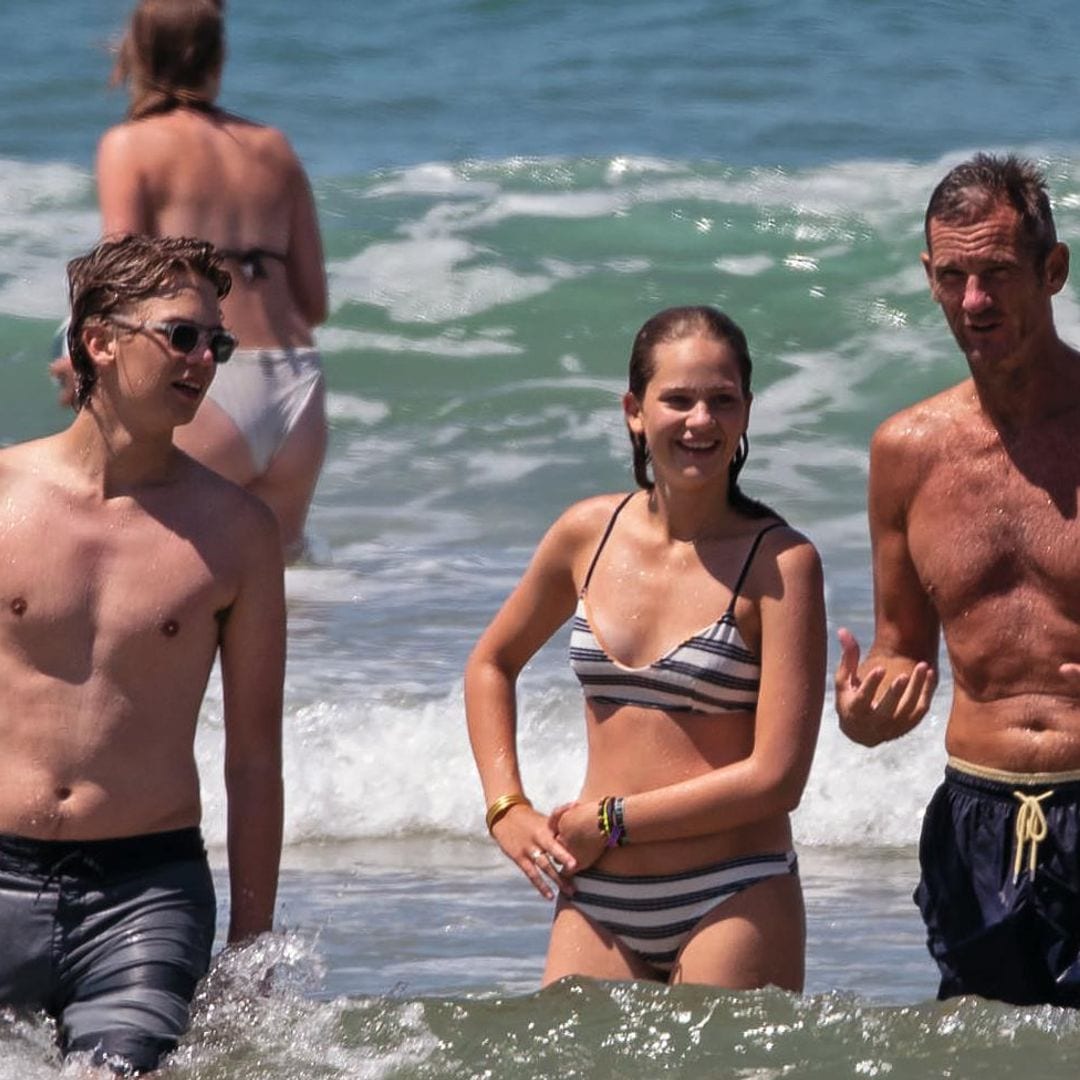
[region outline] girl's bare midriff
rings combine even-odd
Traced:
[[[748,757],[753,749],[754,715],[749,712],[675,714],[633,706],[598,706],[587,704],[588,765],[580,799],[598,801],[608,795],[626,796],[661,788],[703,775]],[[634,842],[631,829],[630,844],[607,851],[595,865],[598,870],[621,874],[662,874],[675,873],[742,856],[786,852],[792,845],[789,816],[783,813],[753,823],[725,829],[723,821],[716,821],[716,831],[707,835],[649,843]]]

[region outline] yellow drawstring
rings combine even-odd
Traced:
[[[1018,791],[1012,792],[1020,803],[1015,825],[1014,885],[1017,881],[1022,869],[1024,845],[1029,845],[1029,874],[1034,877],[1036,870],[1038,844],[1048,836],[1048,826],[1041,802],[1052,794],[1052,789],[1037,796]]]

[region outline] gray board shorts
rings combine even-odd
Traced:
[[[191,828],[127,838],[89,841],[43,841],[0,833],[0,1002],[22,1009],[44,1011],[57,1020],[60,1049],[65,1054],[90,1052],[93,1062],[126,1076],[154,1069],[163,1055],[173,1049],[189,1024],[190,1006],[198,983],[209,967],[216,920],[215,893],[200,830]]]

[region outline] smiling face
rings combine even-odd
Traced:
[[[1053,334],[1051,297],[1061,289],[1068,273],[1067,250],[1059,243],[1049,253],[1040,268],[1023,232],[1018,212],[1006,203],[996,202],[971,222],[959,223],[931,219],[929,226],[930,252],[922,256],[933,297],[940,304],[953,335],[973,370],[989,369],[1023,361]]]
[[[652,374],[640,398],[630,391],[624,397],[624,410],[631,433],[646,440],[657,482],[676,485],[727,484],[730,465],[748,423],[751,395],[743,391],[743,376],[735,351],[727,341],[696,331],[678,339],[658,342],[652,349]]]

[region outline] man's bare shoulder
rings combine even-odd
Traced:
[[[197,502],[209,518],[227,524],[229,532],[235,535],[238,530],[276,538],[278,531],[276,518],[267,505],[253,494],[182,452],[178,451],[182,465],[178,480],[185,501]]]
[[[58,435],[18,443],[0,449],[0,487],[9,489],[13,486],[24,484],[43,487],[56,485],[62,472]]]
[[[937,455],[950,450],[950,440],[955,445],[956,436],[976,420],[978,411],[975,402],[973,382],[969,379],[899,411],[882,422],[874,433],[871,445],[873,456],[903,459]]]

